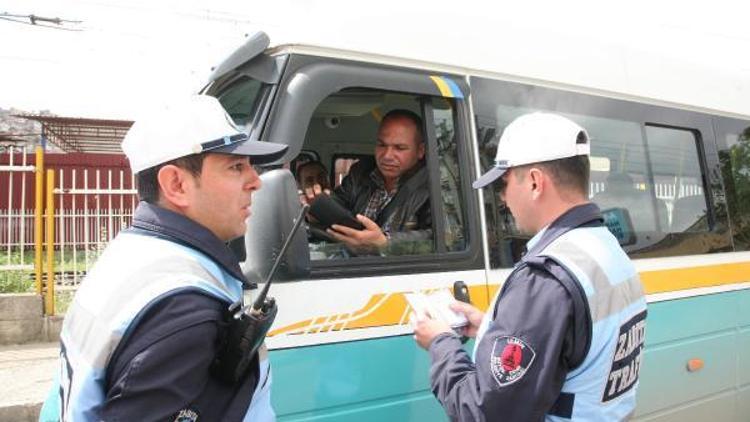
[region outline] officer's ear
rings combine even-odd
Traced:
[[[545,174],[540,168],[536,167],[532,167],[528,172],[527,178],[529,178],[528,185],[532,193],[533,198],[536,199],[542,192],[545,186]]]
[[[194,176],[188,171],[173,164],[167,164],[160,168],[157,176],[160,192],[160,201],[164,201],[167,206],[171,205],[178,208],[184,208],[190,205],[190,196],[195,184]]]

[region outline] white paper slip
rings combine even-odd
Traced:
[[[445,322],[453,328],[458,328],[466,326],[469,323],[464,314],[453,311],[449,305],[455,300],[448,290],[438,290],[425,295],[421,292],[405,293],[405,297],[412,308],[417,314],[428,314],[434,318],[439,319]]]

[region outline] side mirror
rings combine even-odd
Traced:
[[[297,190],[296,182],[290,171],[285,169],[275,169],[261,174],[262,188],[254,194],[245,240],[246,259],[243,265],[243,272],[249,281],[260,282],[264,281],[290,232],[301,206]],[[299,230],[294,237],[276,273],[273,281],[288,281],[306,278],[310,273],[310,257],[306,230]]]

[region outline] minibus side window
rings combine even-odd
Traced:
[[[589,132],[591,142],[589,198],[609,214],[627,220],[619,223],[621,227],[627,227],[625,236],[618,237],[626,250],[637,250],[650,246],[663,238],[668,225],[668,215],[665,203],[654,195],[653,178],[649,164],[648,153],[641,125],[635,122],[565,113],[559,113],[578,123]],[[515,226],[510,210],[498,204],[499,193],[497,183],[486,188],[485,200],[486,214],[491,227],[497,228],[490,235],[491,254],[493,266],[507,267],[519,260],[529,236],[519,232]],[[490,112],[476,109],[478,137],[480,145],[480,159],[484,172],[494,164],[495,154],[504,127],[515,118],[523,114],[541,110],[536,109],[495,105]]]
[[[730,218],[735,250],[740,251],[750,250],[750,126],[745,123],[738,127],[726,128],[719,126],[719,138],[720,149],[719,155],[727,198],[727,205]],[[742,129],[743,125],[748,125]]]
[[[494,163],[496,150],[504,129],[517,116],[536,111],[553,112],[569,118],[588,130],[591,140],[589,199],[601,208],[607,226],[627,253],[634,257],[654,257],[727,250],[729,241],[721,211],[723,204],[717,178],[708,173],[711,164],[702,137],[711,134],[701,116],[620,101],[480,78],[472,80],[473,101],[481,170],[486,172]],[[511,214],[499,200],[497,186],[491,184],[483,191],[491,268],[510,267],[520,259],[529,236],[517,230]],[[649,122],[653,117],[691,126],[695,123],[702,130]],[[690,240],[699,236],[703,241]],[[718,192],[715,197],[708,192]]]
[[[700,162],[699,139],[695,131],[683,129],[644,124],[638,122],[554,111],[575,121],[587,130],[591,139],[589,199],[598,205],[605,215],[605,222],[625,250],[632,254],[646,253],[653,254],[671,233],[708,232],[713,227]],[[493,267],[508,267],[519,259],[529,236],[518,232],[508,209],[499,204],[497,186],[491,185],[485,190],[485,206],[488,222],[491,263]],[[520,115],[534,111],[551,111],[543,109],[536,109],[495,104],[488,108],[480,107],[484,104],[480,100],[475,108],[481,164],[484,172],[493,165],[498,142],[506,125]]]
[[[688,232],[704,232],[710,229],[708,207],[699,158],[698,140],[694,132],[687,130],[646,125],[646,131],[650,159],[654,177],[654,183],[657,199],[666,207],[667,223],[663,230],[673,233]]]

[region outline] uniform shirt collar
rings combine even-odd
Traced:
[[[578,227],[590,227],[603,225],[603,218],[597,205],[593,203],[586,203],[571,208],[561,215],[549,225],[534,236],[527,244],[527,249],[533,256],[545,248],[556,239],[569,231]]]
[[[242,272],[237,258],[223,241],[218,238],[204,226],[183,215],[147,202],[141,201],[135,211],[133,219],[132,229],[138,232],[166,239],[195,249],[210,257],[213,261],[234,277],[241,281],[245,287],[249,285]]]
[[[547,225],[535,234],[526,244],[526,249],[527,251],[532,249],[538,242],[542,237],[549,226],[550,225]]]

